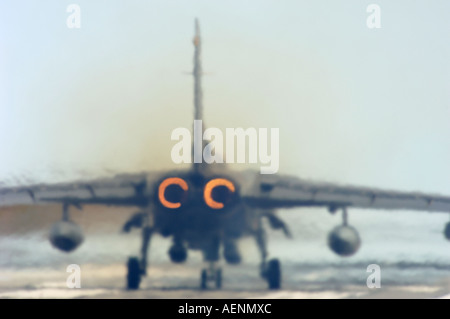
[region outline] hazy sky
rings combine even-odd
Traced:
[[[280,128],[280,173],[291,173],[307,178],[343,183],[450,194],[450,36],[449,1],[268,1],[9,1],[0,2],[0,181],[9,182],[18,177],[50,182],[56,179],[77,177],[83,172],[100,172],[106,168],[119,172],[130,172],[176,167],[171,161],[170,150],[175,143],[169,139],[172,129],[192,126],[193,84],[192,77],[184,73],[192,71],[194,18],[200,18],[203,46],[204,92],[205,120],[210,127]],[[73,2],[81,7],[81,29],[68,29],[66,7]],[[381,29],[368,29],[366,7],[373,2],[381,7]]]

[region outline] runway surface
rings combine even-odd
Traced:
[[[421,214],[404,212],[396,215],[385,213],[369,213],[353,214],[351,221],[360,231],[363,242],[361,249],[355,256],[342,259],[330,252],[326,244],[326,234],[340,219],[320,211],[284,212],[280,215],[289,221],[295,240],[285,239],[280,233],[269,231],[269,249],[271,257],[278,257],[283,263],[283,288],[277,291],[267,291],[266,283],[259,277],[258,262],[258,252],[252,239],[245,239],[239,243],[244,262],[239,266],[223,265],[223,290],[210,289],[203,291],[199,289],[200,270],[204,266],[199,252],[189,252],[189,259],[185,264],[179,265],[170,263],[167,256],[170,241],[161,237],[155,237],[151,244],[148,276],[143,279],[140,291],[129,291],[125,290],[126,261],[129,256],[137,255],[140,245],[140,234],[137,230],[129,234],[122,234],[119,230],[124,221],[132,214],[133,210],[102,208],[86,208],[81,212],[73,214],[74,219],[85,229],[86,240],[78,250],[70,254],[61,253],[53,248],[46,239],[50,224],[59,219],[59,207],[3,209],[0,214],[0,298],[226,298],[450,298],[450,243],[443,238],[442,229],[448,219],[447,215]],[[368,288],[367,280],[370,273],[366,268],[371,264],[378,264],[381,270],[381,288]],[[66,282],[71,273],[66,271],[67,265],[79,264],[81,288],[68,288]]]
[[[0,298],[131,298],[135,299],[148,298],[180,299],[215,298],[239,298],[299,299],[312,298],[316,299],[331,298],[450,298],[450,280],[441,280],[429,283],[403,284],[382,284],[381,288],[369,289],[366,285],[365,281],[360,283],[337,279],[323,282],[314,278],[320,275],[320,270],[307,270],[299,275],[290,267],[284,267],[284,288],[277,291],[268,291],[264,282],[260,280],[252,267],[246,266],[227,270],[224,274],[224,286],[222,290],[202,290],[198,289],[199,275],[199,268],[191,266],[160,265],[149,270],[148,277],[144,278],[140,291],[128,291],[124,288],[126,270],[124,265],[117,264],[108,266],[90,264],[81,266],[81,288],[68,288],[66,284],[67,279],[70,274],[64,269],[36,269],[2,270],[0,281]],[[349,270],[342,270],[344,274]]]

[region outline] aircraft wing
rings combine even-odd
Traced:
[[[327,207],[333,212],[338,209],[351,207],[377,209],[414,210],[437,212],[450,212],[450,196],[446,196],[427,194],[415,192],[407,192],[384,190],[374,188],[353,186],[342,186],[330,183],[319,183],[301,179],[292,176],[272,175],[258,175],[252,184],[244,192],[242,197],[249,206],[263,208],[286,208],[303,206],[308,207],[318,206]]]
[[[96,204],[130,206],[143,206],[147,204],[149,196],[146,196],[145,192],[149,177],[149,174],[127,174],[87,181],[65,183],[45,184],[39,184],[28,186],[22,186],[6,188],[0,188],[0,206],[27,205],[39,204],[55,202],[67,204],[79,205],[84,204]]]

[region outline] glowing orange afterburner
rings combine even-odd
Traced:
[[[222,209],[224,206],[224,204],[215,200],[212,198],[212,194],[213,190],[217,187],[222,186],[226,187],[229,191],[233,193],[235,192],[235,188],[234,184],[230,181],[226,179],[222,178],[217,178],[210,180],[206,185],[204,189],[204,200],[207,205],[211,208],[216,209]]]
[[[175,185],[179,186],[185,193],[187,191],[189,187],[185,180],[182,179],[177,177],[172,177],[164,179],[161,183],[160,183],[158,191],[158,197],[160,202],[163,206],[167,208],[174,209],[178,208],[182,205],[180,201],[173,202],[175,201],[170,201],[166,199],[166,193],[165,195],[166,189],[170,186]]]

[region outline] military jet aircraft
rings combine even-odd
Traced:
[[[222,288],[222,273],[217,264],[222,255],[229,264],[239,264],[241,259],[237,243],[243,236],[253,236],[261,255],[260,276],[267,281],[269,289],[278,289],[281,285],[281,267],[278,259],[269,260],[263,219],[267,219],[269,227],[282,230],[286,236],[291,236],[288,227],[276,214],[276,210],[297,207],[325,207],[332,213],[342,211],[342,224],[333,229],[328,236],[329,247],[338,255],[347,256],[355,254],[361,243],[357,230],[349,225],[347,215],[350,208],[384,209],[397,210],[404,209],[437,212],[450,212],[450,197],[434,195],[381,190],[365,187],[344,186],[303,180],[294,176],[268,175],[253,171],[233,171],[225,164],[210,164],[204,163],[193,163],[189,169],[137,174],[127,174],[101,179],[68,183],[42,184],[0,189],[0,206],[23,205],[33,205],[49,203],[62,203],[62,219],[51,226],[49,238],[52,245],[63,252],[71,252],[83,242],[82,229],[70,219],[69,208],[81,208],[85,205],[131,206],[140,209],[123,226],[123,231],[128,232],[133,228],[141,228],[142,240],[140,256],[128,258],[127,289],[138,289],[147,269],[147,255],[151,238],[155,233],[172,239],[172,244],[168,252],[172,262],[181,263],[187,259],[189,249],[200,250],[208,266],[201,271],[200,286],[204,289],[211,285]],[[201,41],[198,20],[195,24],[193,77],[194,81],[194,119],[202,119],[201,62]],[[444,230],[446,237],[450,239],[450,222]]]

